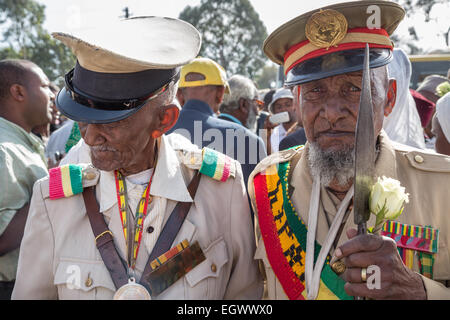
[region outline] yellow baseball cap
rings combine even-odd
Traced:
[[[226,73],[224,68],[216,62],[211,59],[202,57],[198,57],[188,64],[183,66],[181,70],[179,88],[203,86],[212,85],[225,86],[225,93],[230,93],[230,89],[228,83],[226,79]],[[198,73],[204,76],[206,78],[202,80],[190,81],[186,81],[186,75],[190,73]]]

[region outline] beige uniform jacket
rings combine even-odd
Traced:
[[[380,136],[380,151],[376,163],[376,176],[385,176],[399,180],[409,194],[409,203],[405,205],[402,215],[396,220],[402,223],[425,226],[430,225],[439,230],[438,252],[435,256],[434,271],[434,280],[450,280],[450,222],[449,218],[450,208],[450,157],[429,153],[390,141],[383,131]],[[256,213],[255,194],[253,183],[254,176],[272,164],[287,161],[296,156],[300,158],[293,170],[290,188],[294,189],[291,199],[296,210],[307,226],[308,220],[309,201],[312,187],[312,179],[310,175],[307,159],[304,155],[308,152],[308,143],[304,149],[298,151],[288,150],[272,155],[261,162],[250,176],[248,188],[253,207]],[[254,258],[263,262],[267,279],[268,299],[288,299],[280,283],[274,273],[267,258],[263,241],[260,235],[259,227],[257,227],[257,250]],[[321,245],[324,241],[329,229],[326,219],[324,209],[328,212],[332,220],[337,212],[340,200],[322,188],[317,228],[316,239]],[[428,299],[450,299],[450,288],[446,288],[438,282],[423,277]],[[353,222],[353,211],[347,220],[341,237],[338,242],[338,246],[348,240],[345,230],[357,227]],[[417,257],[414,257],[414,271],[419,271]],[[376,223],[372,214],[367,226],[372,226]]]
[[[20,252],[16,284],[13,293],[13,299],[112,299],[116,289],[96,247],[92,230],[86,212],[82,194],[56,200],[49,200],[48,181],[47,177],[36,183]],[[252,222],[240,165],[233,160],[236,170],[235,178],[231,177],[224,183],[202,175],[194,202],[175,240],[174,245],[186,239],[191,243],[198,241],[206,257],[204,261],[160,294],[152,299],[258,299],[262,297],[263,285],[257,264],[253,259],[255,251]],[[136,281],[140,279],[149,255],[164,224],[178,201],[192,201],[186,187],[195,172],[184,163],[192,167],[198,166],[198,160],[190,160],[188,150],[201,155],[201,151],[184,138],[175,134],[162,137],[159,146],[158,162],[150,191],[153,198],[144,221],[144,231],[136,265]],[[94,174],[91,180],[82,181],[84,187],[96,185],[97,199],[120,255],[126,262],[127,252],[118,208],[114,176],[112,172],[105,172],[92,167],[85,170]],[[82,141],[67,155],[66,163],[86,163],[90,160],[87,146]],[[136,205],[139,200],[143,190],[127,184],[128,193]],[[155,227],[153,233],[144,232],[149,226]],[[134,207],[130,198],[130,209]]]

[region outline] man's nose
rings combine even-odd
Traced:
[[[334,124],[340,119],[345,117],[346,115],[345,111],[345,107],[339,99],[337,100],[333,99],[333,101],[328,101],[325,105],[323,114],[326,119],[332,124]]]
[[[87,144],[91,146],[99,145],[103,144],[106,140],[99,125],[95,124],[84,124],[83,126],[83,130],[79,130],[84,132],[83,138],[86,143]]]

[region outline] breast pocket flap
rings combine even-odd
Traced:
[[[77,260],[73,259],[67,260],[62,259],[58,264],[54,279],[54,285],[66,285],[68,289],[81,290],[86,292],[99,287],[105,288],[115,292],[116,290],[109,273],[106,267],[102,261],[92,260]]]
[[[201,263],[192,270],[185,275],[186,279],[189,285],[192,287],[196,286],[199,282],[209,277],[218,277],[220,273],[222,268],[228,261],[228,254],[225,242],[221,237],[221,239],[212,243],[204,252],[206,260]]]

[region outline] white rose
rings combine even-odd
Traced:
[[[384,209],[384,217],[379,217],[386,219],[395,219],[402,213],[404,202],[409,203],[409,198],[407,193],[405,193],[405,188],[401,186],[399,181],[391,178],[386,178],[384,175],[382,178],[378,178],[378,180],[371,190],[370,199],[370,208],[371,212],[377,215]]]

